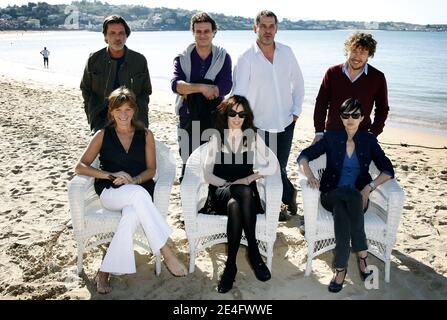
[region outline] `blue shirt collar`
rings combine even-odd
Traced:
[[[349,75],[347,66],[347,62],[346,61],[343,65],[342,69],[344,74],[345,74],[352,83],[359,79],[359,78],[364,72],[366,76],[368,73],[368,63],[366,63],[363,70],[355,79],[351,80],[350,76]]]

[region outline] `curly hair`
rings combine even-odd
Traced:
[[[370,57],[374,57],[374,56],[376,49],[377,41],[373,39],[373,38],[372,34],[360,32],[356,32],[347,38],[344,44],[344,50],[346,57],[348,54],[348,52],[359,47],[361,47],[367,50],[368,50],[369,56]]]

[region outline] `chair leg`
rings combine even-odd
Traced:
[[[82,272],[83,268],[83,262],[84,246],[82,244],[78,243],[78,247],[77,264],[77,273],[79,276]]]
[[[195,269],[195,261],[196,255],[194,241],[193,239],[191,242],[190,240],[190,260],[189,269],[189,273],[193,273]]]
[[[388,257],[385,261],[385,282],[388,283],[390,282],[390,260]]]
[[[385,253],[385,282],[388,283],[390,282],[390,270],[391,254],[392,248],[388,248],[391,246],[387,246]]]
[[[272,271],[272,267],[273,249],[273,244],[269,242],[267,244],[267,267],[269,268],[270,272]]]
[[[156,254],[155,268],[155,272],[157,276],[159,276],[161,272],[161,257],[159,252],[158,254]]]
[[[309,276],[311,274],[312,268],[313,252],[314,248],[314,244],[312,243],[308,243],[307,261],[306,267],[305,276]]]

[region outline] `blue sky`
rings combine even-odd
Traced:
[[[266,9],[274,11],[280,18],[301,19],[310,19],[323,20],[327,19],[357,21],[384,21],[405,22],[421,24],[447,24],[447,0],[377,0],[371,1],[349,0],[278,0],[258,0],[254,1],[240,0],[223,0],[219,1],[205,0],[132,0],[128,1],[122,0],[106,0],[111,4],[138,4],[150,7],[157,7],[182,8],[191,10],[195,9],[210,12],[223,13],[229,15],[240,15],[246,17],[254,17],[259,10]],[[22,1],[0,0],[0,7],[17,4],[21,5],[33,1],[29,0]],[[46,3],[57,4],[70,4],[72,0],[47,0]]]

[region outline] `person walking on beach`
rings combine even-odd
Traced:
[[[339,292],[343,287],[344,280],[346,276],[351,242],[353,251],[357,253],[358,268],[363,282],[372,272],[366,272],[368,249],[364,225],[364,214],[368,208],[370,193],[374,191],[376,187],[390,179],[394,178],[394,172],[392,163],[385,155],[374,135],[359,130],[360,126],[365,117],[365,112],[359,100],[353,98],[349,98],[341,104],[338,110],[338,116],[345,130],[327,130],[319,141],[302,151],[297,160],[307,179],[309,187],[321,190],[321,205],[333,214],[335,235],[334,275],[327,289],[331,292]],[[320,181],[314,176],[309,166],[309,162],[319,157],[326,153],[326,168],[323,173]],[[372,160],[381,172],[373,181],[368,171]]]
[[[209,185],[208,197],[204,207],[199,211],[205,214],[218,215],[227,215],[228,254],[223,274],[217,288],[219,293],[226,293],[231,289],[237,272],[236,259],[243,231],[247,240],[249,261],[258,280],[267,281],[272,277],[260,254],[256,237],[256,222],[258,213],[264,213],[257,188],[256,181],[264,176],[273,174],[279,169],[272,151],[267,148],[262,138],[256,135],[256,128],[253,123],[253,115],[248,101],[245,97],[234,95],[224,100],[219,107],[216,124],[218,134],[212,136],[210,140],[205,161],[204,179]],[[256,162],[257,167],[253,167]]]
[[[186,267],[179,261],[166,243],[172,230],[153,203],[154,182],[153,178],[156,172],[156,151],[153,133],[142,124],[137,117],[138,108],[135,96],[130,90],[120,87],[112,92],[109,98],[107,118],[110,124],[96,132],[75,168],[77,174],[95,177],[94,187],[103,207],[110,210],[122,210],[122,216],[96,278],[97,289],[98,293],[108,293],[112,291],[110,284],[110,274],[130,274],[136,272],[133,244],[133,235],[140,224],[143,228],[152,252],[160,252],[169,271],[175,276],[185,276],[187,272]],[[98,170],[91,165],[99,154],[100,165]]]
[[[264,132],[266,143],[276,154],[280,164],[283,187],[282,202],[294,216],[297,212],[296,198],[297,192],[287,175],[286,169],[293,138],[295,124],[301,113],[304,96],[304,82],[301,70],[294,54],[290,47],[275,41],[275,36],[278,30],[278,18],[272,11],[264,10],[257,15],[253,29],[257,36],[256,42],[240,56],[235,67],[233,79],[234,83],[232,93],[247,97],[253,110],[255,125]],[[284,221],[288,219],[287,210],[281,210],[279,220]],[[276,141],[276,149],[274,145]]]
[[[50,52],[45,46],[44,48],[40,53],[43,57],[44,64],[44,68],[48,68],[49,58]]]
[[[183,166],[180,181],[183,176],[187,159],[195,149],[207,140],[202,141],[201,136],[204,131],[215,126],[216,108],[222,101],[224,96],[230,92],[232,85],[232,62],[230,56],[224,48],[216,46],[212,42],[217,32],[217,25],[210,15],[203,11],[192,16],[190,26],[195,41],[187,47],[185,51],[174,58],[174,72],[171,81],[172,91],[177,94],[176,105],[176,113],[179,117],[178,136],[180,154],[183,162]]]
[[[137,119],[143,122],[147,128],[149,123],[148,112],[149,97],[152,92],[151,82],[146,59],[143,55],[130,49],[125,45],[131,31],[127,23],[121,16],[116,15],[112,15],[105,18],[102,30],[107,47],[91,54],[87,61],[84,71],[80,86],[82,93],[84,103],[84,107],[92,134],[105,126],[107,122],[107,98],[111,92],[121,86],[125,86],[134,92],[138,108]]]
[[[387,87],[387,83],[384,74],[366,62],[375,55],[377,42],[370,33],[356,32],[347,37],[344,45],[344,49],[347,59],[345,63],[333,66],[327,70],[321,84],[314,108],[314,125],[316,134],[312,143],[316,142],[322,138],[324,131],[337,130],[343,129],[343,123],[338,114],[338,111],[342,103],[348,98],[353,97],[359,100],[363,106],[364,115],[364,119],[360,124],[359,129],[363,131],[368,131],[377,136],[383,131],[389,110]],[[370,116],[375,105],[374,121],[372,124]]]

